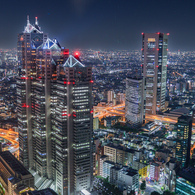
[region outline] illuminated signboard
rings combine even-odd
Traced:
[[[148,38],[148,42],[155,42],[156,41],[155,38]]]

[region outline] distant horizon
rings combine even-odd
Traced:
[[[102,49],[98,48],[100,49],[86,48],[70,48],[66,47],[64,48],[68,49],[73,52],[77,50],[88,50],[103,51],[113,51],[111,50],[116,51],[127,51],[131,52],[136,51],[140,51],[141,53],[141,49]],[[184,52],[195,52],[195,48],[194,50],[179,50],[181,49],[175,50],[170,50],[170,48],[168,52],[179,52],[177,51]],[[17,48],[0,48],[0,50],[12,50],[16,49],[17,51]]]

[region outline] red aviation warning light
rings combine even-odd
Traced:
[[[74,54],[74,55],[76,58],[80,57],[80,52],[79,51],[75,51]]]
[[[63,54],[65,55],[69,55],[69,49],[64,49]]]

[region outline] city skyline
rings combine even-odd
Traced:
[[[57,195],[100,195],[105,194],[120,195],[124,194],[139,195],[176,195],[195,194],[195,51],[170,50],[180,45],[184,48],[193,44],[194,37],[185,29],[185,25],[193,33],[191,26],[193,4],[188,4],[181,1],[145,1],[87,0],[41,1],[35,0],[30,2],[22,0],[15,2],[10,1],[8,14],[0,10],[0,14],[4,14],[2,18],[6,21],[5,28],[0,32],[8,34],[0,36],[0,43],[13,44],[17,40],[17,48],[9,49],[0,49],[0,195],[18,195],[23,194],[30,195],[47,193]],[[12,15],[17,16],[15,20],[9,21]],[[15,30],[7,32],[10,27]],[[13,42],[12,34],[16,35]],[[22,28],[19,21],[23,21]],[[94,48],[100,46],[100,50]]]
[[[158,2],[153,0],[149,3],[145,1],[138,1],[134,2],[124,1],[95,1],[97,0],[89,1],[75,0],[62,2],[58,1],[34,1],[33,5],[28,2],[21,0],[20,3],[14,1],[10,4],[9,2],[4,2],[0,9],[0,22],[5,29],[1,33],[0,40],[2,48],[12,48],[16,47],[15,34],[18,34],[23,27],[24,27],[22,22],[29,14],[31,23],[34,23],[34,17],[37,17],[41,19],[42,30],[49,32],[50,38],[57,38],[61,44],[70,49],[81,48],[104,49],[127,49],[132,50],[141,48],[141,33],[161,32],[170,33],[169,41],[170,45],[169,50],[193,50],[195,49],[193,44],[195,28],[191,25],[194,20],[193,9],[195,3],[191,1],[188,5],[181,1],[166,1],[161,5],[159,6]],[[5,7],[9,7],[10,12],[5,12]],[[17,19],[14,17],[17,13]]]

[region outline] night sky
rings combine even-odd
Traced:
[[[16,48],[17,34],[23,31],[26,24],[26,16],[30,15],[30,22],[34,24],[34,17],[37,16],[41,27],[43,31],[48,33],[51,39],[57,38],[61,45],[67,48],[73,49],[77,48],[108,49],[127,49],[132,50],[141,48],[141,32],[159,32],[170,33],[169,40],[169,48],[171,51],[180,49],[181,50],[195,50],[195,0],[108,0],[25,0],[1,0],[0,9],[0,22],[1,26],[0,35],[0,48]]]

